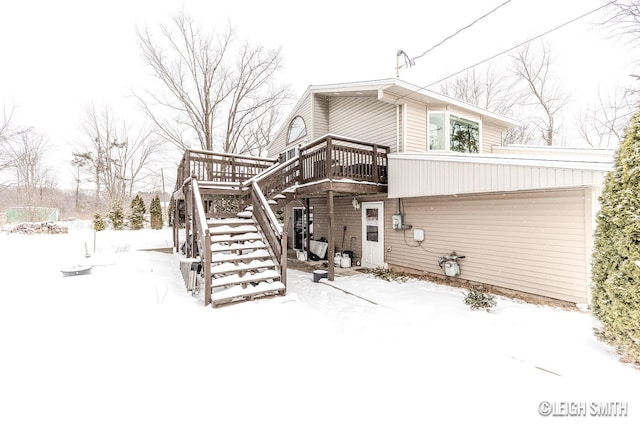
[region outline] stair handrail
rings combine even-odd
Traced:
[[[299,159],[296,157],[294,157],[283,163],[277,163],[259,173],[243,182],[242,183],[242,188],[247,188],[251,186],[254,182],[258,182],[263,180],[269,177],[278,171],[294,164]]]
[[[254,192],[260,203],[261,207],[263,207],[273,231],[275,232],[279,238],[283,232],[283,228],[278,221],[275,215],[262,191],[257,182],[253,182],[252,187]]]
[[[187,149],[190,153],[216,156],[248,160],[252,160],[268,162],[272,162],[276,163],[277,159],[265,157],[252,156],[233,153],[219,152],[209,150],[195,149]]]
[[[192,200],[196,213],[194,220],[197,224],[198,237],[198,241],[200,248],[200,259],[202,267],[202,273],[204,277],[204,289],[205,287],[204,302],[205,306],[209,304],[211,299],[211,240],[210,231],[207,225],[207,220],[197,179],[190,178],[192,189]],[[195,232],[196,227],[193,228]]]

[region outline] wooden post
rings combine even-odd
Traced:
[[[303,162],[303,154],[301,149],[302,145],[300,144],[299,143],[298,150],[298,184],[301,184],[305,182],[305,175],[304,177],[305,172]],[[291,185],[290,183],[283,183],[285,187],[285,188]]]
[[[198,229],[199,227],[197,210],[196,206],[195,193],[193,190],[193,186],[191,186],[192,191],[191,192],[192,201],[191,205],[192,209],[191,214],[192,222],[191,233],[192,237],[191,242],[192,240],[191,247],[191,257],[196,258],[196,251],[198,239]]]
[[[285,228],[281,237],[281,276],[280,280],[285,286],[285,295],[287,288],[287,232],[286,228]]]
[[[206,229],[204,238],[205,246],[201,255],[201,261],[203,270],[204,282],[204,306],[207,306],[211,301],[212,286],[211,263],[212,258],[211,249],[211,242],[210,233],[208,229]]]
[[[335,254],[334,247],[335,246],[334,229],[335,225],[334,220],[334,190],[327,190],[328,215],[329,219],[328,232],[328,256],[328,280],[333,281],[335,269],[334,264],[334,258]]]
[[[309,229],[310,229],[310,203],[309,198],[306,198],[305,201],[306,224],[306,246],[307,260],[310,260],[311,255],[310,248],[310,239],[311,241]]]
[[[174,245],[176,253],[180,252],[179,251],[179,219],[178,214],[179,216],[178,205],[179,201],[172,198],[173,206],[170,207],[173,209],[173,237]]]
[[[377,145],[375,145],[374,144],[372,153],[373,157],[372,168],[372,174],[374,184],[379,182],[378,160],[377,157],[378,157],[377,152]]]
[[[192,201],[191,198],[191,183],[184,187],[185,207],[185,255],[188,257],[192,257],[190,247],[191,241],[190,243],[191,226],[190,221]]]
[[[332,139],[329,135],[326,139],[327,143],[326,144],[326,153],[325,176],[328,178],[332,178],[333,174],[332,173]]]
[[[236,171],[236,164],[235,157],[232,157],[231,160],[231,181],[234,182],[236,181],[236,176],[237,178]]]

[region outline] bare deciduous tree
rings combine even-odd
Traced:
[[[7,143],[7,149],[9,161],[9,167],[14,171],[16,179],[15,183],[19,190],[19,198],[18,202],[26,206],[36,206],[44,201],[45,193],[49,190],[55,188],[55,181],[50,170],[46,164],[46,155],[49,148],[49,141],[42,135],[31,128],[29,129],[24,129]]]
[[[12,160],[11,153],[12,148],[9,146],[12,140],[28,130],[25,128],[17,126],[13,123],[13,115],[15,110],[15,106],[8,107],[3,102],[2,107],[2,115],[0,118],[0,170],[8,167]]]
[[[83,126],[89,142],[81,144],[79,152],[90,164],[93,172],[96,189],[96,202],[98,206],[102,196],[102,191],[106,193],[108,204],[118,201],[122,202],[131,198],[135,187],[143,179],[160,147],[159,139],[149,130],[135,130],[124,121],[117,118],[110,108],[106,107],[99,112],[93,105],[85,109],[86,116]]]
[[[230,27],[221,33],[207,32],[182,10],[172,20],[171,25],[159,24],[159,32],[156,36],[147,28],[138,31],[138,41],[145,61],[161,84],[162,90],[146,90],[143,95],[136,95],[144,110],[156,125],[162,138],[182,150],[191,146],[191,141],[197,140],[202,149],[241,153],[260,151],[269,141],[270,129],[264,130],[262,126],[273,126],[272,119],[278,117],[277,109],[290,98],[287,86],[277,86],[275,82],[282,65],[280,50],[270,50],[244,42],[235,56],[235,33]]]
[[[485,70],[474,68],[456,76],[453,80],[446,80],[440,87],[441,93],[455,98],[495,113],[501,114],[522,121],[521,126],[506,131],[503,135],[503,144],[528,144],[533,138],[530,124],[520,118],[522,107],[520,103],[523,98],[523,90],[517,86],[517,79],[507,73],[498,71],[497,68],[489,66]]]
[[[625,128],[631,115],[634,111],[634,104],[630,101],[629,92],[621,89],[616,86],[611,94],[605,95],[598,91],[598,96],[594,103],[578,114],[575,120],[576,127],[579,135],[590,147],[597,148],[614,148],[622,140]]]
[[[613,0],[607,6],[605,12],[604,24],[611,28],[614,35],[618,36],[633,44],[638,44],[640,40],[640,0]]]
[[[489,67],[484,70],[480,70],[475,67],[462,74],[456,75],[454,79],[445,81],[440,87],[440,91],[444,94],[466,102],[492,112],[504,115],[512,115],[517,102],[518,97],[514,90],[513,79],[505,73],[500,73],[493,67]]]
[[[532,123],[539,131],[546,145],[551,146],[557,143],[557,135],[559,128],[558,117],[570,98],[563,92],[562,87],[554,78],[552,72],[552,56],[550,48],[542,42],[539,50],[532,49],[530,44],[524,45],[515,52],[512,57],[514,64],[514,74],[527,84],[530,101],[528,105],[540,111],[541,114],[532,115]]]

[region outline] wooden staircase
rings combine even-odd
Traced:
[[[284,207],[296,197],[296,186],[313,185],[335,179],[347,179],[343,185],[350,186],[354,182],[365,181],[376,185],[357,188],[360,193],[386,184],[386,171],[388,147],[327,135],[300,148],[298,155],[286,161],[199,150],[187,150],[179,166],[172,205],[173,211],[174,246],[177,251],[180,247],[179,229],[184,225],[186,240],[184,247],[187,258],[197,260],[200,286],[186,288],[204,288],[204,304],[216,306],[286,293],[287,243],[286,229],[277,221],[274,212]],[[180,266],[186,273],[195,269]],[[233,206],[235,210],[231,214],[225,207]]]
[[[285,295],[287,286],[281,281],[281,274],[276,263],[273,259],[266,242],[253,218],[238,218],[212,219],[207,221],[208,228],[211,239],[211,292],[210,301],[213,307],[228,303],[246,300],[252,300],[259,297],[275,295]]]

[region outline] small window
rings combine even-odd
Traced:
[[[296,116],[291,122],[289,128],[287,141],[290,143],[299,139],[307,135],[306,126],[304,119],[300,116]]]
[[[479,133],[479,123],[450,114],[450,150],[453,151],[465,153],[478,153],[480,144]]]
[[[430,112],[428,115],[428,151],[449,151],[465,153],[480,153],[480,123],[476,121],[458,116],[447,112]]]
[[[445,117],[445,113],[431,113],[429,116],[429,150],[446,150],[446,136]]]

